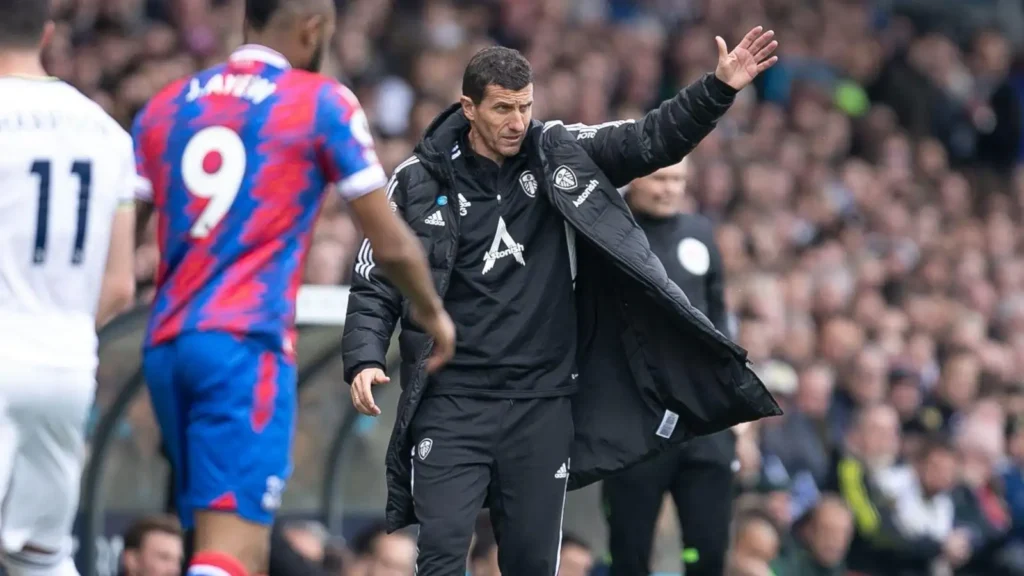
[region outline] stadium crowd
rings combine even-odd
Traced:
[[[781,43],[780,63],[741,96],[717,129],[693,153],[685,203],[713,220],[727,273],[726,294],[736,337],[787,414],[739,431],[736,514],[729,568],[736,574],[989,574],[1024,574],[1024,189],[1021,139],[1024,75],[1013,67],[1023,40],[1021,3],[993,0],[916,2],[848,0],[338,0],[341,18],[326,70],[352,86],[371,118],[381,159],[389,171],[405,159],[430,120],[459,94],[463,66],[475,50],[495,42],[521,49],[536,70],[535,118],[589,123],[636,117],[716,65],[715,34],[733,40],[758,23],[774,28]],[[66,0],[58,3],[61,26],[46,61],[51,72],[77,86],[125,124],[164,83],[216,61],[240,43],[241,1]],[[306,269],[309,284],[342,284],[349,275],[361,234],[343,212],[319,222]],[[380,556],[416,552],[396,539],[379,548],[370,540],[354,543],[345,574],[412,574],[410,564]],[[315,560],[335,558],[316,531],[302,526],[288,533]],[[138,250],[138,277],[152,279],[157,256],[151,240]],[[492,574],[485,537],[470,562],[473,575]],[[374,558],[380,571],[351,571]],[[604,544],[568,542],[586,553]]]

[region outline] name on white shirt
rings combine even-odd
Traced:
[[[241,74],[215,74],[202,85],[196,77],[190,80],[189,91],[186,97],[187,102],[192,102],[202,97],[213,95],[230,96],[248,100],[255,104],[259,104],[272,95],[277,89],[276,83],[257,75]]]
[[[74,112],[31,110],[0,111],[0,133],[12,131],[49,131],[67,129],[106,133],[110,124],[94,112]]]

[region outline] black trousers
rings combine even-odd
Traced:
[[[569,461],[569,452],[574,431],[569,397],[534,399],[487,399],[456,396],[428,396],[420,405],[409,429],[415,443],[412,458],[412,493],[419,526],[417,576],[463,576],[476,518],[483,507],[489,508],[498,550],[499,565],[503,576],[531,576],[554,575],[558,562]]]
[[[651,574],[650,559],[655,528],[665,492],[670,492],[678,509],[679,521],[684,541],[683,558],[686,576],[722,576],[729,542],[729,529],[732,506],[733,471],[723,462],[693,460],[685,456],[680,449],[674,449],[604,481],[602,494],[609,527],[610,576],[634,576]]]

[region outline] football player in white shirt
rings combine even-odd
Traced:
[[[68,576],[78,574],[71,558],[71,529],[78,503],[80,475],[84,457],[84,425],[94,397],[97,359],[97,326],[131,305],[134,295],[133,252],[135,223],[132,202],[137,182],[130,136],[97,105],[70,86],[45,74],[40,61],[41,50],[53,32],[48,0],[0,0],[0,501],[0,561],[11,576]]]

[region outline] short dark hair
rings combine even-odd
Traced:
[[[378,539],[387,534],[387,525],[382,520],[369,525],[359,532],[351,541],[350,548],[356,555],[361,557],[373,554]]]
[[[260,31],[264,29],[283,3],[283,0],[246,0],[245,9],[245,20],[246,24],[256,31]]]
[[[277,14],[283,10],[288,9],[295,11],[318,11],[301,13],[320,13],[319,11],[330,8],[334,0],[246,0],[245,9],[245,21],[247,26],[258,32],[263,31],[270,23]]]
[[[124,535],[124,550],[140,550],[147,535],[156,532],[181,537],[183,533],[180,523],[174,516],[163,514],[145,516],[132,523]]]
[[[13,47],[28,47],[35,46],[40,40],[45,26],[51,16],[51,0],[0,0],[0,46]]]
[[[463,94],[471,99],[477,105],[483,100],[486,88],[490,85],[495,85],[508,90],[518,91],[524,89],[533,82],[533,73],[531,65],[519,51],[507,47],[493,46],[481,50],[472,57],[464,72],[462,90]]]
[[[568,546],[575,546],[583,549],[591,553],[592,550],[589,544],[580,537],[570,532],[563,532],[561,540],[561,548],[564,548]]]
[[[775,520],[768,511],[760,508],[752,508],[738,513],[733,519],[732,523],[733,541],[737,540],[749,526],[758,523],[762,523],[768,526],[777,533],[781,532],[778,525]]]
[[[936,454],[943,454],[955,456],[957,453],[952,443],[948,437],[940,433],[936,433],[926,437],[923,442],[918,453],[918,459],[923,462]]]

